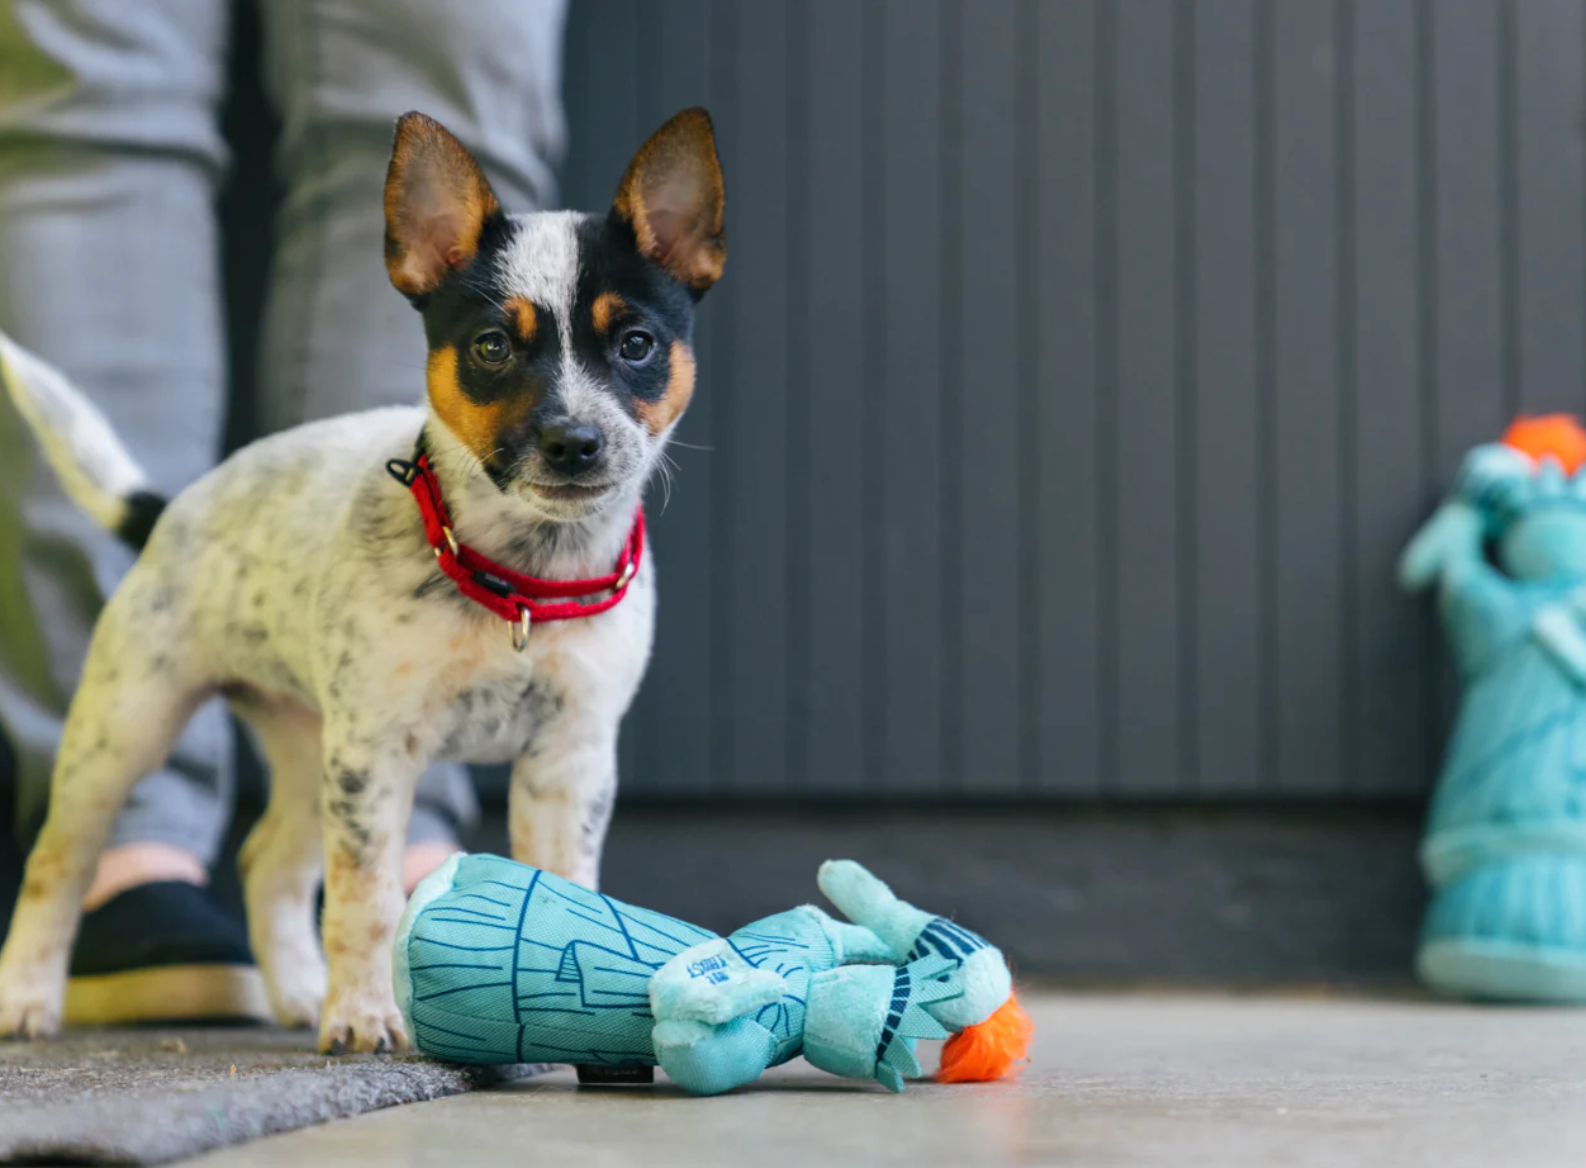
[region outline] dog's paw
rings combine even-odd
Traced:
[[[279,1025],[289,1028],[313,1028],[318,1023],[326,993],[326,976],[322,962],[315,968],[296,967],[288,974],[281,974],[269,969],[264,973],[273,1016]]]
[[[403,1020],[392,996],[388,993],[333,994],[327,1000],[321,1016],[319,1035],[319,1051],[330,1054],[407,1051],[410,1045]]]
[[[50,1037],[59,1032],[61,1020],[61,995],[50,993],[47,989],[6,985],[0,987],[0,1038],[28,1040]]]

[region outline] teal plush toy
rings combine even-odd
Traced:
[[[540,870],[494,856],[455,856],[420,884],[407,905],[395,946],[396,996],[416,1048],[438,1059],[475,1064],[548,1062],[607,1069],[660,1067],[689,1092],[710,1096],[752,1082],[770,1067],[800,1055],[833,1074],[878,1081],[895,1092],[921,1070],[914,1052],[918,1039],[947,1038],[941,1082],[1003,1078],[1023,1056],[1031,1028],[1012,993],[1010,972],[1001,953],[974,933],[902,902],[864,868],[850,861],[827,862],[819,871],[819,887],[853,922],[840,921],[809,905],[776,914],[722,937],[688,923],[612,899]]]
[[[1469,997],[1561,1002],[1586,1000],[1586,472],[1586,432],[1570,417],[1517,421],[1501,442],[1471,451],[1455,492],[1407,547],[1400,572],[1406,587],[1438,586],[1441,614],[1464,687],[1458,719],[1432,805],[1420,859],[1434,891],[1416,964],[1423,979],[1442,992]]]

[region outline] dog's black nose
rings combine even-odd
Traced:
[[[543,427],[540,437],[540,449],[547,464],[556,471],[569,476],[575,476],[593,466],[598,460],[603,449],[603,435],[598,427],[584,422]]]

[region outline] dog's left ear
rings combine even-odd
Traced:
[[[691,108],[676,115],[652,135],[630,162],[613,202],[612,215],[632,230],[640,252],[666,269],[699,297],[721,276],[726,256],[724,225],[724,185],[710,118],[705,109]]]
[[[399,119],[385,186],[385,261],[392,284],[410,298],[421,297],[435,289],[447,274],[466,265],[476,253],[485,224],[502,210],[481,168],[465,146],[437,122],[423,114],[411,111]]]

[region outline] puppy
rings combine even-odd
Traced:
[[[673,117],[632,158],[608,215],[504,213],[475,159],[444,127],[416,112],[399,120],[385,193],[386,263],[393,284],[419,309],[428,343],[427,407],[375,410],[302,426],[252,444],[163,506],[99,413],[55,371],[0,336],[7,386],[74,498],[105,526],[146,547],[101,615],[55,765],[48,819],[33,851],[0,965],[0,1033],[33,1037],[56,1031],[80,902],[113,819],[134,782],[160,764],[196,707],[220,693],[255,735],[273,775],[269,805],[241,855],[251,941],[280,1022],[318,1026],[322,1051],[370,1051],[408,1046],[391,985],[391,943],[403,903],[398,870],[415,779],[432,759],[512,763],[510,826],[513,857],[594,888],[616,780],[617,730],[648,662],[655,604],[654,563],[642,543],[641,493],[693,391],[692,321],[696,302],[720,275],[725,258],[722,179],[708,114],[696,108]],[[544,581],[586,581],[587,596],[549,590],[524,599],[512,572]],[[324,875],[323,955],[315,936],[314,893]]]

